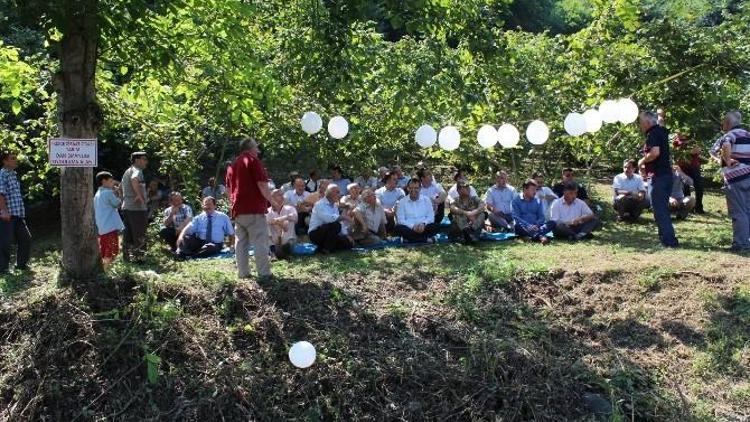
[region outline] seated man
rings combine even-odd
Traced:
[[[362,188],[356,183],[351,183],[347,185],[347,195],[343,196],[340,201],[343,206],[347,207],[351,210],[353,210],[359,205],[360,201],[360,195]]]
[[[347,192],[347,187],[352,181],[348,178],[344,177],[343,172],[340,166],[336,165],[330,167],[331,177],[330,182],[337,185],[340,193]]]
[[[309,217],[313,205],[306,200],[311,194],[305,190],[305,184],[303,179],[298,176],[294,181],[293,187],[294,188],[283,193],[283,202],[288,205],[295,208],[297,216],[295,227],[295,234],[300,235],[307,233],[307,224],[306,222]]]
[[[673,168],[673,186],[669,201],[671,212],[675,213],[678,219],[685,219],[694,208],[696,203],[695,199],[691,196],[684,196],[685,186],[693,186],[693,179],[684,172],[682,170],[677,164]]]
[[[410,177],[404,175],[403,171],[401,167],[396,165],[391,168],[393,169],[390,171],[396,175],[397,187],[403,190],[407,190],[408,182],[410,181]]]
[[[318,186],[318,190],[310,194],[305,201],[313,206],[320,200],[325,197],[325,192],[327,188],[330,184],[330,180],[326,179],[320,179],[317,184]]]
[[[460,169],[455,172],[454,178],[455,184],[448,190],[447,194],[448,198],[457,199],[459,195],[457,190],[459,181],[463,181],[468,183],[468,179],[465,174],[463,170]],[[470,196],[474,197],[478,197],[477,193],[473,186],[469,185]]]
[[[564,188],[563,197],[554,201],[551,208],[551,220],[555,223],[554,232],[555,237],[566,238],[576,241],[590,236],[592,232],[600,227],[600,222],[585,202],[577,198],[577,192],[578,186],[574,183],[567,183]]]
[[[538,241],[544,245],[550,242],[547,236],[555,227],[554,221],[549,221],[545,222],[543,207],[540,200],[536,198],[537,185],[533,179],[528,179],[523,185],[522,195],[515,198],[512,203],[512,213],[515,224],[515,233],[520,236],[527,237],[534,241]]]
[[[220,200],[226,197],[226,187],[222,184],[217,185],[215,177],[210,177],[208,180],[208,185],[202,189],[201,194],[201,200],[206,197],[210,196],[215,198],[216,200]]]
[[[293,245],[296,243],[296,238],[295,223],[297,223],[298,215],[294,206],[284,203],[284,197],[283,190],[279,189],[275,189],[272,193],[272,197],[277,205],[273,205],[269,207],[266,215],[270,239],[270,250],[278,259],[283,259],[291,254]],[[303,181],[299,177],[296,181]]]
[[[320,175],[318,169],[314,169],[309,172],[309,178],[305,182],[305,190],[311,193],[317,192],[318,188],[318,182],[320,179]]]
[[[445,215],[445,201],[447,194],[441,185],[434,180],[432,173],[429,169],[423,168],[416,173],[421,182],[420,194],[430,200],[432,204],[434,213],[434,222],[437,226],[441,223]]]
[[[177,242],[177,253],[179,258],[192,257],[208,257],[219,253],[222,249],[224,243],[225,237],[229,236],[229,242],[230,248],[234,248],[234,230],[231,222],[228,216],[222,212],[216,211],[216,200],[210,196],[203,199],[202,204],[203,212],[194,218],[185,228],[181,233]]]
[[[540,172],[534,172],[532,175],[532,179],[534,179],[538,186],[537,193],[537,198],[541,201],[544,208],[545,219],[549,220],[550,218],[551,206],[554,201],[558,199],[557,195],[553,192],[551,188],[544,186],[544,175]]]
[[[342,223],[350,223],[350,217],[346,214],[340,213],[339,208],[341,196],[339,188],[336,184],[330,183],[326,189],[324,198],[318,201],[313,208],[310,221],[308,234],[311,242],[318,246],[318,252],[326,254],[338,250],[346,250],[353,248],[353,240],[350,236],[342,235]]]
[[[163,213],[163,227],[160,231],[161,238],[169,245],[172,252],[175,252],[177,248],[177,240],[184,229],[191,221],[193,217],[193,213],[191,207],[183,202],[183,198],[180,192],[175,191],[170,194],[170,207],[166,208]]]
[[[381,205],[384,209],[387,221],[386,224],[386,231],[393,232],[395,225],[395,219],[396,205],[398,201],[405,197],[403,190],[397,186],[397,177],[395,173],[387,172],[383,179],[384,186],[376,190],[375,193]]]
[[[636,165],[636,160],[629,159],[623,162],[623,172],[614,177],[613,184],[614,193],[613,202],[613,207],[617,213],[617,217],[618,221],[627,220],[634,221],[638,219],[644,209],[648,207],[648,202],[646,192],[646,187],[641,176],[635,173]]]
[[[289,173],[289,181],[285,183],[281,186],[283,193],[285,193],[289,191],[294,189],[294,184],[296,179],[302,176],[296,171],[293,171]]]
[[[352,211],[352,221],[350,229],[350,234],[356,244],[362,246],[376,244],[386,238],[386,217],[383,207],[379,204],[374,191],[370,188],[365,188],[361,195],[361,201],[357,207]]]
[[[485,198],[485,202],[488,215],[492,228],[504,231],[513,231],[512,202],[518,195],[515,188],[507,184],[508,176],[506,172],[502,170],[495,173],[495,184],[486,191]]]
[[[563,197],[564,189],[564,185],[569,182],[576,183],[578,187],[578,198],[584,201],[590,208],[592,204],[586,189],[584,185],[576,181],[573,169],[568,167],[562,170],[562,179],[560,183],[555,184],[552,188],[554,194],[559,198]]]
[[[385,178],[390,171],[391,170],[387,167],[379,167],[378,172],[377,181],[375,189],[377,189],[381,188],[385,185],[385,181],[384,183]]]
[[[409,195],[400,200],[396,208],[396,225],[394,229],[395,233],[408,242],[435,242],[434,236],[438,233],[439,227],[435,222],[435,215],[433,209],[433,202],[426,196],[419,194],[423,184],[419,179],[415,178],[410,180],[408,187]]]
[[[378,179],[372,175],[370,169],[363,169],[360,175],[354,179],[354,183],[358,184],[361,190],[362,189],[368,188],[377,189]]]
[[[450,235],[452,239],[456,239],[461,238],[464,243],[470,244],[478,242],[485,222],[484,204],[477,196],[471,196],[470,187],[464,180],[458,180],[457,185],[458,198],[454,199],[449,197],[448,201],[451,218],[451,226]]]

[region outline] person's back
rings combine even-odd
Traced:
[[[258,182],[267,182],[268,179],[265,170],[257,157],[247,152],[243,152],[234,161],[227,172],[227,178],[226,183],[230,193],[230,197],[232,204],[231,211],[233,217],[244,214],[259,214],[264,215],[267,209],[267,203],[260,191],[258,186]]]

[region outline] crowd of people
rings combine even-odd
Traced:
[[[249,250],[252,246],[259,277],[270,277],[270,260],[290,256],[296,242],[313,242],[321,254],[375,244],[398,236],[405,242],[433,243],[444,225],[451,240],[472,244],[480,240],[483,233],[506,232],[546,245],[552,238],[579,241],[590,237],[602,226],[585,186],[576,180],[573,168],[563,168],[561,180],[551,187],[545,186],[543,174],[536,172],[522,182],[519,191],[509,184],[509,175],[503,169],[494,173],[494,182],[481,197],[462,170],[455,171],[453,185],[446,191],[426,165],[417,165],[412,175],[406,175],[400,166],[382,167],[373,176],[366,170],[350,181],[339,166],[331,166],[327,180],[315,169],[305,179],[296,171],[279,188],[271,181],[258,155],[258,143],[249,137],[241,142],[239,155],[226,169],[225,186],[212,177],[201,191],[201,213],[195,215],[178,190],[168,193],[169,203],[161,213],[159,236],[178,259],[210,256],[221,252],[226,244],[236,255],[239,277],[249,277]],[[699,165],[671,164],[670,147],[683,147],[686,141],[678,137],[671,143],[661,113],[641,112],[638,124],[646,139],[641,160],[625,160],[622,173],[614,176],[612,204],[618,221],[636,221],[645,209],[652,208],[662,245],[678,247],[671,216],[684,219],[690,211],[702,213],[702,182]],[[94,198],[95,217],[103,263],[107,267],[119,253],[119,232],[123,233],[123,260],[141,262],[144,256],[153,194],[143,179],[149,159],[144,151],[131,154],[131,164],[118,183],[111,173],[101,172],[96,175],[97,191]],[[734,235],[732,250],[750,251],[750,133],[741,128],[741,113],[731,111],[722,122],[723,133],[709,152],[721,164]],[[31,239],[25,220],[15,155],[3,152],[0,176],[0,271],[8,271],[11,238],[18,243],[17,268],[24,269],[28,263]],[[231,201],[230,216],[217,209],[217,198]],[[696,192],[696,197],[689,196],[691,186]]]

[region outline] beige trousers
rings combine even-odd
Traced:
[[[267,223],[265,215],[259,214],[244,214],[235,217],[236,246],[235,246],[238,271],[238,275],[242,278],[250,276],[248,251],[251,244],[254,248],[254,253],[258,275],[262,277],[271,275],[269,259],[269,235]]]

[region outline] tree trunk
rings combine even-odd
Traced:
[[[96,103],[95,78],[99,32],[95,8],[69,12],[67,25],[60,46],[61,71],[55,76],[55,84],[58,94],[62,138],[93,139],[97,137],[102,121],[101,107]],[[97,234],[94,222],[93,199],[93,168],[63,168],[61,172],[62,283],[68,283],[92,280],[101,272],[101,262],[97,244]]]

